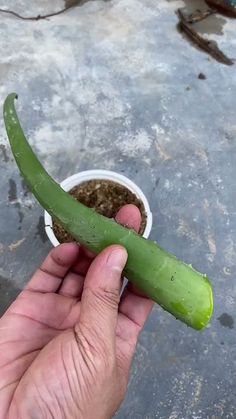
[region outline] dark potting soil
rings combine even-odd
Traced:
[[[146,215],[144,206],[141,200],[140,200],[127,188],[115,182],[108,180],[92,180],[88,181],[85,181],[68,192],[77,200],[88,207],[93,209],[98,213],[109,218],[114,218],[121,207],[127,204],[135,204],[139,209],[142,216],[142,221],[139,233],[141,236],[145,230],[146,222]],[[75,241],[70,234],[67,233],[61,225],[54,221],[53,226],[54,233],[60,243],[70,242]]]

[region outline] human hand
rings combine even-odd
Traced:
[[[25,288],[0,320],[0,419],[56,418],[109,419],[113,416],[123,400],[127,387],[129,372],[138,337],[152,308],[152,301],[138,293],[129,285],[120,299],[121,275],[127,259],[126,250],[119,246],[113,245],[106,249],[94,259],[83,249],[75,244],[71,243],[61,245],[51,251],[46,259]],[[136,207],[129,205],[122,208],[117,215],[116,221],[138,231],[140,224],[140,213]]]

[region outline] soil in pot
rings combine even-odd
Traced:
[[[147,218],[144,206],[142,201],[136,197],[137,196],[124,186],[109,180],[89,180],[91,181],[86,181],[75,187],[69,192],[75,199],[90,208],[92,208],[97,212],[109,218],[114,218],[121,207],[127,204],[135,204],[139,209],[142,216],[142,221],[139,233],[141,236],[145,229]],[[70,234],[67,233],[61,225],[56,222],[53,222],[53,227],[54,233],[60,243],[63,243],[75,241]]]

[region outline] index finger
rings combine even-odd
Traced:
[[[79,252],[79,246],[75,243],[64,243],[50,251],[50,252],[42,264],[37,270],[34,274],[32,278],[25,288],[28,290],[42,292],[56,292],[60,286],[66,274],[78,258]]]

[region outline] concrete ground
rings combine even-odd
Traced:
[[[189,43],[177,30],[175,10],[185,5],[183,1],[129,0],[90,1],[56,17],[36,22],[23,21],[11,16],[0,14],[0,95],[1,104],[8,93],[15,91],[20,95],[17,106],[25,132],[38,155],[54,178],[60,180],[80,170],[95,168],[111,169],[125,174],[138,183],[149,198],[154,218],[152,236],[160,245],[207,274],[212,279],[215,295],[215,310],[212,322],[203,333],[192,331],[156,306],[140,338],[131,376],[127,397],[116,418],[122,419],[177,419],[236,418],[236,339],[235,335],[236,299],[236,115],[236,66],[228,67],[215,61]],[[44,232],[42,209],[24,186],[10,151],[2,119],[0,120],[0,311],[3,312],[28,280],[35,269],[51,248]],[[231,57],[236,58],[235,21],[215,16],[203,30]],[[57,10],[63,6],[63,1],[0,0],[0,7],[12,9],[26,15],[36,15]],[[205,73],[205,81],[198,78],[199,72]]]

